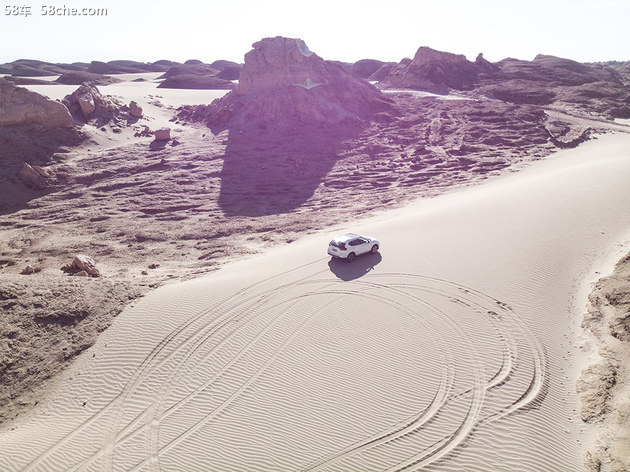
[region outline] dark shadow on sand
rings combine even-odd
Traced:
[[[284,131],[260,129],[248,131],[232,129],[229,132],[223,167],[221,174],[221,186],[219,204],[227,216],[260,216],[284,213],[299,207],[310,198],[334,165],[345,140],[357,136],[360,130],[357,126],[341,128],[322,127],[313,125]]]
[[[74,128],[47,129],[40,126],[2,126],[0,130],[0,215],[9,214],[19,210],[31,200],[42,196],[55,190],[55,185],[63,185],[63,175],[57,175],[54,182],[50,187],[32,188],[27,186],[19,179],[18,174],[25,163],[45,167],[58,163],[63,160],[63,154],[67,153],[69,149],[80,144],[86,138]],[[54,154],[58,154],[57,159]]]
[[[331,271],[338,278],[345,281],[349,281],[357,279],[365,275],[375,268],[375,266],[381,262],[382,258],[381,254],[378,252],[374,254],[370,253],[358,257],[350,263],[343,259],[331,258],[328,264]]]

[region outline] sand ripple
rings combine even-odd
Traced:
[[[143,356],[114,396],[87,419],[54,441],[19,470],[243,470],[392,470],[418,470],[461,450],[481,427],[533,405],[544,391],[545,365],[540,344],[510,307],[488,295],[444,280],[406,273],[373,273],[354,281],[333,279],[329,271],[316,271],[309,265],[249,287],[204,310],[193,300],[173,300],[166,306],[146,301],[133,310],[139,324],[134,335],[136,356]],[[115,376],[133,355],[129,352],[116,352],[102,359],[98,371],[104,385],[117,385]],[[156,344],[150,337],[150,319],[159,320],[163,334]]]

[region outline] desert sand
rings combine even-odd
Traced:
[[[583,470],[584,455],[595,442],[594,430],[581,421],[575,380],[590,361],[578,315],[584,311],[586,287],[606,263],[628,250],[630,216],[624,203],[630,200],[630,137],[625,133],[602,137],[481,185],[340,225],[224,267],[206,277],[157,289],[120,314],[92,347],[71,364],[48,399],[35,407],[29,416],[2,431],[1,470],[427,470]],[[380,238],[381,253],[360,257],[352,265],[329,260],[324,251],[331,234],[351,230]]]

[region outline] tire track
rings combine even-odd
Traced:
[[[175,327],[150,350],[121,390],[110,402],[29,462],[22,470],[34,470],[54,461],[54,457],[80,435],[105,424],[106,435],[101,445],[69,470],[84,470],[98,463],[107,471],[113,470],[117,449],[128,441],[144,437],[145,458],[130,469],[160,471],[160,457],[198,433],[241,397],[278,358],[306,327],[317,322],[317,318],[344,297],[361,297],[391,307],[391,315],[402,314],[415,320],[432,339],[448,339],[448,333],[470,353],[466,367],[455,366],[454,348],[441,346],[442,368],[438,385],[424,408],[387,428],[321,457],[301,467],[300,471],[320,471],[367,454],[376,454],[397,459],[382,470],[396,471],[417,470],[442,458],[463,445],[476,428],[518,411],[538,398],[545,382],[545,360],[541,345],[522,320],[505,304],[479,291],[445,280],[415,274],[395,273],[371,273],[362,279],[348,282],[319,276],[329,273],[328,269],[302,273],[322,260],[317,260],[253,284],[207,309],[198,311]],[[328,296],[332,299],[316,310],[307,310],[305,317],[272,352],[256,360],[261,364],[224,399],[192,425],[160,446],[160,426],[169,416],[207,394],[230,372],[240,372],[245,356],[259,354],[265,337],[279,332],[278,327],[296,306],[315,296]],[[173,389],[195,366],[213,360],[219,352],[236,347],[236,352],[222,362],[211,376],[168,407]],[[157,391],[149,405],[138,412],[131,410],[133,397],[141,394],[139,387],[152,379]],[[466,331],[469,322],[460,313],[479,317],[491,330],[478,339]],[[502,356],[486,366],[475,350],[487,344]],[[433,431],[445,431],[442,437],[427,445],[421,440],[424,430]],[[506,405],[485,405],[486,394],[492,393]],[[400,456],[399,449],[406,450],[415,443],[424,445],[417,452]],[[470,385],[462,384],[459,371],[469,369]],[[297,272],[301,275],[297,280],[282,284],[283,279]],[[455,429],[444,430],[443,422],[451,423],[456,420]],[[244,337],[247,341],[241,346],[232,340]],[[133,413],[131,420],[122,421],[128,410]],[[261,326],[252,325],[253,320],[260,320]]]

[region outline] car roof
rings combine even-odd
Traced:
[[[336,236],[333,240],[340,242],[347,242],[353,239],[360,237],[362,237],[357,234],[353,233],[347,233],[342,235]]]

